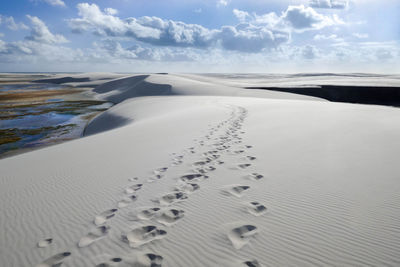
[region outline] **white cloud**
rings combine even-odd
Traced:
[[[124,20],[122,20],[114,15],[103,13],[96,4],[82,3],[77,5],[81,18],[72,19],[68,22],[74,32],[81,32],[93,29],[96,34],[104,36],[129,36],[137,38],[150,39],[156,39],[160,38],[161,31],[154,28],[141,25],[135,18],[131,18]]]
[[[310,60],[316,58],[318,53],[318,51],[315,46],[306,45],[302,50],[302,54],[303,58]]]
[[[339,18],[333,16],[329,17],[318,13],[310,7],[298,6],[290,6],[281,16],[271,13],[260,16],[236,9],[232,11],[241,24],[234,26],[224,26],[219,29],[208,29],[198,24],[188,24],[180,21],[166,20],[156,17],[143,17],[122,19],[107,12],[102,12],[96,4],[80,3],[78,7],[80,18],[71,19],[69,23],[74,32],[91,31],[100,36],[124,38],[132,38],[152,45],[168,47],[181,47],[202,48],[221,47],[227,50],[256,53],[266,49],[276,48],[280,45],[289,41],[291,31],[300,31],[319,29],[327,26],[340,24]]]
[[[335,34],[328,35],[320,34],[316,34],[313,39],[316,41],[321,41],[338,42],[343,42],[344,40],[344,39],[339,37]]]
[[[6,25],[7,28],[14,31],[21,30],[25,30],[29,29],[26,25],[21,22],[17,24],[12,16],[6,17],[8,16],[1,16],[0,14],[0,24],[2,24]]]
[[[316,8],[335,9],[344,9],[348,7],[348,0],[310,0],[309,5],[312,7]]]
[[[80,18],[70,20],[70,24],[74,31],[80,32],[90,30],[100,35],[110,37],[130,37],[146,43],[158,46],[183,47],[204,48],[221,45],[224,49],[251,52],[258,52],[263,49],[277,46],[281,43],[289,40],[288,34],[261,26],[249,24],[241,24],[235,27],[229,26],[222,27],[220,30],[211,30],[196,24],[188,24],[178,21],[166,20],[156,17],[152,17],[130,18],[123,20],[115,16],[103,13],[96,4],[79,4],[78,7]],[[244,12],[236,10],[238,14]]]
[[[283,13],[282,18],[284,20],[292,26],[296,30],[300,31],[312,29],[320,29],[324,27],[333,25],[342,24],[343,22],[336,16],[329,17],[318,13],[311,7],[305,7],[303,4],[298,6],[289,6],[287,10]]]
[[[104,10],[107,15],[116,15],[118,14],[118,10],[117,10],[113,8],[105,8]]]
[[[303,4],[298,6],[290,6],[279,16],[274,12],[261,15],[253,14],[243,11],[235,9],[232,11],[241,23],[246,22],[256,25],[262,25],[270,29],[301,32],[309,30],[317,30],[329,26],[346,24],[340,19],[338,15],[334,14],[331,16],[320,14],[310,7],[305,7]]]
[[[219,34],[220,43],[224,49],[230,50],[254,53],[259,52],[266,48],[274,48],[278,46],[283,43],[286,43],[289,39],[289,33],[283,33],[274,32],[265,28],[258,26],[247,24],[241,24],[235,27],[229,26],[224,26]]]
[[[35,41],[40,43],[55,44],[60,43],[64,43],[68,42],[64,36],[56,34],[52,34],[44,22],[37,17],[33,16],[27,15],[27,17],[30,21],[32,25],[31,33],[32,34],[26,37],[27,40]]]
[[[394,57],[392,53],[393,52],[387,49],[380,49],[378,50],[377,50],[375,54],[377,59],[381,61],[386,61],[392,59]]]
[[[57,6],[64,7],[66,6],[64,1],[60,0],[42,0],[46,3],[53,6]]]
[[[217,0],[217,7],[226,6],[229,4],[230,0]]]
[[[365,39],[369,38],[369,35],[365,33],[353,33],[353,36],[359,39]]]
[[[240,22],[243,22],[247,21],[250,16],[248,12],[243,11],[236,9],[234,9],[233,12],[234,14]]]
[[[7,45],[4,41],[0,40],[0,53],[6,52],[7,50]]]
[[[193,11],[195,13],[202,13],[202,8],[198,8]]]

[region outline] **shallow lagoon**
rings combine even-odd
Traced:
[[[0,157],[13,154],[17,151],[21,151],[77,138],[81,136],[88,121],[100,112],[105,110],[112,106],[112,103],[95,100],[82,94],[82,90],[78,91],[61,85],[47,84],[8,84],[0,86]]]

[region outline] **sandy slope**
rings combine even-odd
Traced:
[[[400,205],[397,154],[399,150],[400,110],[393,108],[376,106],[341,104],[319,101],[305,101],[288,94],[255,92],[255,97],[242,97],[236,88],[213,86],[211,81],[198,83],[187,78],[152,75],[139,81],[156,90],[167,89],[172,96],[130,97],[140,94],[140,90],[125,80],[120,87],[104,85],[100,97],[114,97],[122,102],[92,122],[88,129],[92,134],[112,127],[106,125],[107,119],[121,118],[120,128],[0,161],[1,178],[0,183],[0,258],[1,266],[50,266],[63,262],[62,266],[230,266],[394,266],[400,265]]]

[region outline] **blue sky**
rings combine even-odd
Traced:
[[[398,73],[400,69],[400,1],[396,0],[204,0],[99,0],[92,1],[68,0],[15,0],[0,2],[0,71],[67,71],[164,72],[375,72]]]

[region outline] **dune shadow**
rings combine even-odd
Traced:
[[[291,88],[277,87],[245,87],[245,89],[259,89],[292,93],[317,97],[325,99],[334,102],[338,102],[362,104],[368,104],[392,106],[400,107],[400,87],[370,86],[355,86],[333,85],[319,85],[321,86],[305,87],[295,87]]]

